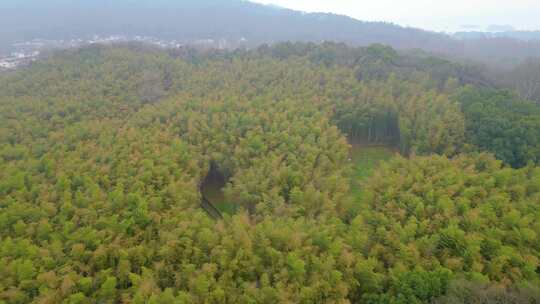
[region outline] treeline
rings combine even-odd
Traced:
[[[0,76],[0,298],[0,303],[458,303],[483,303],[508,298],[518,303],[534,303],[539,300],[540,230],[539,107],[506,91],[473,86],[459,76],[434,62],[428,70],[414,64],[406,72],[377,62],[404,60],[390,49],[378,46],[358,50],[339,45],[285,44],[246,52],[225,53],[179,50],[173,54],[143,47],[94,47],[58,54],[27,69]],[[384,165],[362,183],[362,198],[358,200],[349,192],[350,161],[348,140],[366,144],[381,143],[397,146],[404,156]],[[226,200],[237,205],[240,212],[215,222],[200,209],[199,187],[213,163],[228,181],[224,191]]]

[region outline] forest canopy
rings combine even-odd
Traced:
[[[486,82],[473,68],[439,59],[400,54],[381,44],[357,49],[340,44],[283,44],[231,52],[184,49],[165,51],[138,45],[85,48],[60,52],[25,69],[0,75],[0,298],[0,303],[459,303],[465,293],[470,303],[511,298],[520,303],[540,301],[540,110],[537,104]],[[212,169],[224,177],[223,199],[236,207],[216,219],[201,209],[201,186]],[[363,153],[374,145],[387,147],[395,155],[361,180],[356,180],[351,152]]]

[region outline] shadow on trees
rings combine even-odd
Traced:
[[[223,172],[220,171],[216,163],[212,161],[207,175],[200,185],[200,190],[203,203],[209,204],[216,209],[221,213],[225,213],[232,214],[236,212],[236,206],[233,204],[227,202],[224,193],[224,189],[228,182],[228,180]]]

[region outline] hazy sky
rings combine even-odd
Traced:
[[[531,30],[540,30],[540,0],[252,0],[256,2],[267,4],[275,4],[283,7],[310,12],[330,12],[347,15],[361,20],[372,21],[387,21],[406,26],[410,26],[439,31],[450,31],[463,30],[462,25],[477,25],[482,30],[491,24],[504,25],[513,25],[516,29]]]

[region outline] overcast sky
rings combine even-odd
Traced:
[[[330,12],[348,15],[357,19],[368,21],[384,21],[396,23],[405,26],[410,26],[439,31],[452,31],[463,30],[462,25],[477,25],[481,31],[491,24],[500,25],[511,25],[517,29],[528,30],[540,30],[540,0],[252,0],[255,2],[278,5],[283,7],[310,12]]]

